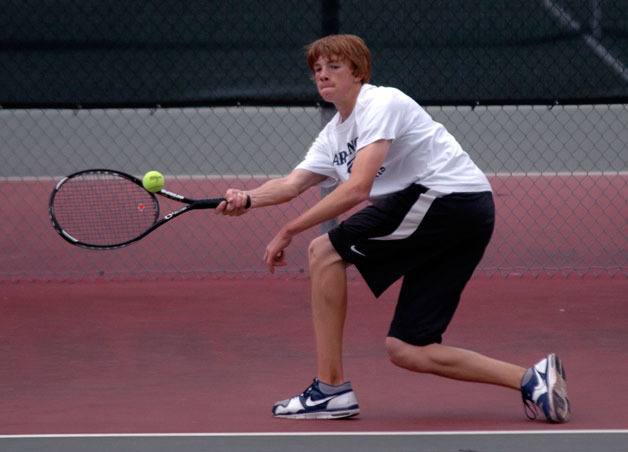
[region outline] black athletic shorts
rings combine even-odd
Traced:
[[[494,225],[494,204],[491,192],[440,194],[417,183],[403,190],[381,198],[348,218],[329,232],[330,241],[344,260],[355,265],[376,297],[380,295],[393,283],[403,276],[403,282],[388,335],[414,345],[425,345],[439,343],[458,305],[461,293],[482,257],[491,237]]]

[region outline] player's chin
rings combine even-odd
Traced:
[[[331,103],[333,103],[333,91],[329,88],[325,88],[323,89],[319,89],[319,94],[324,101]]]

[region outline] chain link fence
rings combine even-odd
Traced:
[[[319,200],[322,193],[312,190],[290,204],[255,210],[240,218],[225,218],[199,212],[187,214],[128,248],[104,252],[74,248],[57,236],[48,222],[47,203],[52,186],[64,175],[86,168],[112,168],[139,175],[153,168],[166,174],[167,188],[194,197],[221,195],[227,187],[252,187],[273,176],[286,174],[300,161],[330,113],[330,107],[319,102],[304,60],[302,47],[318,37],[335,32],[360,34],[371,48],[374,60],[373,84],[396,86],[414,97],[438,121],[446,126],[492,180],[497,207],[496,233],[477,272],[490,276],[541,274],[626,276],[628,259],[628,3],[620,0],[502,1],[311,1],[227,2],[162,0],[158,2],[0,0],[4,13],[0,18],[0,216],[0,280],[245,276],[266,274],[261,258],[265,246],[282,224]],[[280,275],[307,274],[306,244],[322,231],[318,229],[304,232],[288,249],[289,264]]]

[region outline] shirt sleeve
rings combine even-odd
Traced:
[[[401,98],[390,93],[386,93],[379,95],[370,102],[362,112],[358,121],[359,132],[357,147],[359,149],[379,140],[394,140],[402,134],[405,122],[404,117],[407,107]]]
[[[328,178],[319,185],[324,187],[330,187],[338,183],[338,176],[334,167],[327,138],[326,139],[325,129],[323,129],[310,147],[303,161],[298,164],[296,168],[307,170],[314,173],[326,176]]]

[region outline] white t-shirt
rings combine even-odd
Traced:
[[[312,144],[304,159],[297,167],[329,177],[324,183],[328,186],[349,179],[353,159],[362,148],[380,139],[392,140],[389,151],[376,177],[370,195],[373,198],[399,191],[416,182],[430,189],[441,193],[490,191],[491,187],[485,175],[475,164],[452,135],[440,124],[434,121],[422,107],[398,89],[366,84],[362,87],[351,115],[342,123],[338,112],[324,128]]]

